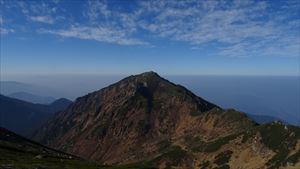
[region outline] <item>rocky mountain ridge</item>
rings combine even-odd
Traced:
[[[282,133],[292,135],[290,140],[281,139],[277,144],[287,144],[279,151],[274,145],[270,147],[266,144],[273,141],[265,138],[266,133],[262,134],[262,132],[271,128],[271,137],[273,140],[273,125],[259,125],[252,121],[244,114],[233,109],[225,110],[197,96],[182,86],[171,83],[154,72],[147,72],[134,76],[130,76],[112,85],[79,98],[69,107],[52,118],[39,130],[35,134],[33,138],[41,143],[78,156],[104,164],[137,164],[159,168],[173,166],[179,168],[194,168],[199,166],[211,168],[222,167],[238,168],[240,164],[261,168],[287,166],[287,160],[296,153],[296,161],[289,163],[293,166],[299,165],[299,139],[298,128],[286,127],[281,123],[277,129],[281,131],[281,127],[288,128]],[[235,161],[241,162],[236,164],[229,159],[235,154]],[[256,163],[252,164],[253,159]]]

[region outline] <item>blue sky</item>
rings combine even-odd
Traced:
[[[26,1],[0,0],[1,46],[1,76],[20,75],[75,74],[134,74],[150,70],[163,74],[190,75],[295,75],[299,76],[300,58],[300,2],[291,0],[261,1],[246,0],[228,1],[201,1],[197,0],[177,1],[138,1],[128,0],[90,1],[55,0],[51,1]]]

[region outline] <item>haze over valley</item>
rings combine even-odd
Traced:
[[[234,108],[252,115],[270,116],[269,120],[279,120],[296,125],[300,125],[300,95],[299,78],[294,76],[233,76],[191,75],[163,75],[168,79],[174,82],[185,86],[196,94],[225,108]],[[75,100],[78,97],[107,86],[126,76],[127,75],[62,75],[58,77],[56,76],[19,77],[7,78],[11,81],[2,81],[1,93],[8,96],[14,93],[25,92],[37,95],[47,96],[53,99],[56,98],[67,98],[71,100]],[[21,82],[16,84],[13,80]],[[42,101],[46,99],[43,97]]]

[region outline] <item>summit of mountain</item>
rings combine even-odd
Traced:
[[[291,138],[274,143],[266,138],[268,130],[273,129],[272,125],[259,125],[254,122],[243,113],[232,109],[224,109],[197,96],[183,86],[175,84],[163,78],[153,71],[127,77],[107,87],[78,98],[66,109],[58,113],[49,120],[35,133],[33,138],[43,144],[78,156],[104,164],[129,164],[133,163],[160,168],[167,166],[176,166],[180,168],[192,168],[200,166],[220,167],[237,166],[241,163],[254,167],[282,165],[287,163],[285,160],[298,151],[300,146],[299,135],[297,134],[298,128],[286,127],[282,124],[274,128]],[[282,157],[279,163],[271,158],[277,158],[276,153],[281,151],[274,148],[278,143],[283,146],[282,152],[290,152]],[[271,130],[270,138],[276,138],[276,131]],[[251,161],[256,159],[258,163],[252,164]]]

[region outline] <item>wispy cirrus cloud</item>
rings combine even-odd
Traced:
[[[71,26],[69,29],[65,30],[43,30],[43,29],[38,32],[43,33],[47,33],[57,35],[62,37],[77,38],[87,40],[95,40],[95,41],[111,43],[122,45],[144,45],[148,43],[138,40],[140,39],[135,39],[127,36],[125,32],[121,30],[119,31],[120,30],[111,29],[107,27],[96,27],[76,26]]]
[[[0,34],[4,35],[15,32],[14,29],[0,28]]]
[[[223,56],[238,57],[244,57],[253,56],[258,54],[269,55],[276,53],[277,56],[283,56],[289,54],[294,56],[299,51],[297,47],[299,44],[298,38],[293,38],[298,36],[297,27],[300,28],[297,24],[299,20],[299,16],[293,17],[293,12],[300,8],[295,8],[295,4],[300,5],[297,2],[285,4],[282,8],[276,9],[278,14],[282,14],[278,18],[275,13],[269,11],[272,6],[269,1],[262,1],[258,2],[250,0],[244,1],[192,1],[139,1],[135,10],[123,12],[121,11],[117,12],[110,8],[108,3],[104,1],[90,1],[84,14],[89,20],[92,25],[108,27],[112,30],[117,29],[116,33],[123,32],[131,37],[141,30],[153,37],[158,37],[175,41],[187,42],[194,48],[199,48],[210,43],[217,43],[219,47],[216,54]],[[284,24],[286,22],[295,24],[291,27]],[[92,31],[95,28],[91,27]]]
[[[48,33],[57,35],[65,38],[69,37],[73,38],[77,38],[87,40],[93,40],[101,42],[116,44],[121,45],[149,45],[149,43],[133,35],[137,32],[136,22],[132,20],[132,13],[125,13],[115,12],[110,9],[105,1],[87,1],[86,7],[84,11],[82,11],[82,15],[86,18],[87,22],[76,22],[63,29],[50,30],[42,29],[38,33]]]
[[[20,9],[29,21],[55,25],[55,27],[41,27],[37,29],[38,33],[51,34],[67,38],[77,38],[121,45],[141,45],[150,44],[155,45],[155,40],[160,39],[185,43],[189,45],[191,49],[201,50],[206,46],[214,44],[216,50],[212,54],[221,56],[238,57],[248,57],[260,55],[267,56],[273,55],[280,56],[298,56],[299,50],[299,43],[300,15],[299,17],[300,3],[297,1],[282,1],[278,2],[266,1],[242,0],[226,1],[213,0],[207,1],[190,0],[178,1],[169,0],[163,1],[158,0],[146,1],[138,1],[119,3],[112,1],[94,0],[80,3],[82,11],[76,11],[76,13],[68,12],[60,6],[60,2],[51,4],[43,2],[39,3],[27,3],[18,0]],[[58,22],[60,18],[64,18],[62,22]],[[63,14],[68,13],[68,18]]]
[[[150,22],[141,20],[140,26],[144,29],[149,31],[161,37],[178,41],[189,42],[195,50],[200,46],[210,43],[217,43],[221,46],[216,54],[234,57],[244,57],[256,55],[259,52],[265,55],[269,55],[274,54],[283,56],[291,52],[288,50],[293,49],[295,54],[300,49],[294,46],[299,45],[299,31],[300,27],[295,25],[291,28],[282,23],[289,21],[299,20],[299,15],[292,19],[290,18],[294,11],[287,11],[279,8],[277,12],[282,14],[280,19],[276,16],[268,11],[272,7],[269,1],[263,1],[259,2],[251,1],[182,1],[178,3],[171,1],[145,1],[142,5],[152,17]],[[289,9],[294,8],[287,5],[285,7]],[[296,3],[299,11],[299,3]],[[275,52],[270,52],[272,48]],[[279,48],[277,46],[286,46]],[[290,39],[285,41],[282,39]]]
[[[105,16],[103,17],[107,17],[111,15],[112,15],[112,11],[108,9],[107,2],[103,1],[87,1],[87,5],[85,11],[83,11],[83,14],[88,17],[88,18],[92,20],[96,20],[100,17]]]
[[[28,16],[28,17],[31,21],[44,23],[48,24],[52,24],[56,21],[50,16]]]
[[[3,35],[7,35],[7,34],[15,32],[15,30],[11,28],[4,28],[3,23],[4,25],[4,20],[1,14],[0,16],[0,34]],[[1,5],[1,1],[0,3]]]
[[[54,24],[56,21],[64,19],[62,18],[64,17],[58,16],[62,14],[61,13],[60,7],[53,5],[56,3],[52,3],[43,1],[24,1],[14,0],[10,1],[3,1],[2,4],[2,17],[4,17],[8,18],[9,22],[6,23],[12,25],[16,23],[12,21],[14,20],[12,19],[16,19],[20,21],[22,18],[25,21],[40,23],[49,24]]]

